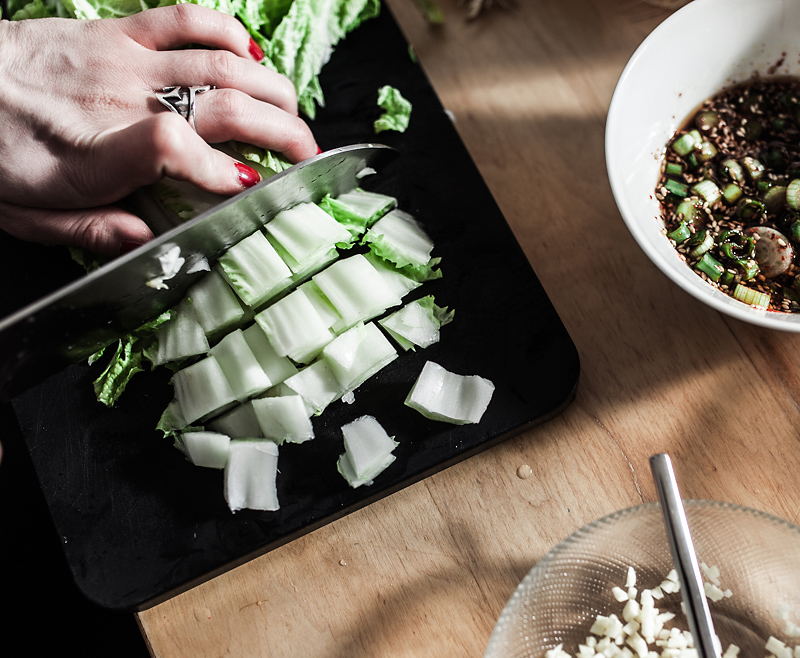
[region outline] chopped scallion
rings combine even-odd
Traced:
[[[770,296],[768,294],[757,291],[747,287],[738,283],[733,293],[733,297],[740,301],[760,309],[765,309],[769,307]]]
[[[684,221],[679,224],[677,228],[667,234],[667,237],[672,240],[677,244],[681,244],[691,237],[691,231],[687,223]]]
[[[719,280],[725,270],[724,266],[709,253],[704,253],[701,259],[696,263],[694,267],[705,274],[709,278],[715,282]]]
[[[720,174],[734,182],[742,182],[744,179],[744,170],[740,164],[735,159],[730,158],[723,160],[720,166]]]
[[[730,183],[722,190],[722,194],[724,201],[730,205],[735,204],[742,196],[743,192],[741,188],[734,183]]]
[[[668,175],[679,176],[683,174],[684,170],[684,166],[680,163],[666,162],[664,173]]]
[[[786,203],[792,210],[800,210],[800,179],[794,179],[787,185],[785,196]]]
[[[671,178],[667,178],[664,182],[664,187],[671,193],[679,197],[684,198],[688,195],[689,186],[686,184]]]
[[[711,179],[703,179],[694,184],[691,189],[695,193],[701,197],[707,204],[711,205],[721,198],[722,193],[718,186]]]
[[[746,197],[741,200],[737,209],[737,213],[740,219],[746,222],[753,222],[758,220],[766,212],[766,205],[757,199]]]
[[[691,248],[689,253],[691,257],[698,257],[704,255],[714,247],[714,237],[708,230],[701,230],[694,234],[689,241],[688,246]]]
[[[673,149],[678,155],[685,156],[692,152],[700,142],[699,133],[696,131],[690,131],[682,135],[673,142],[672,147]]]
[[[772,185],[764,194],[762,198],[765,205],[768,211],[773,212],[779,211],[784,206],[786,199],[787,187],[780,185]],[[800,187],[797,191],[800,192]],[[800,194],[798,198],[800,201]]]
[[[764,165],[758,160],[749,156],[745,156],[742,161],[745,169],[750,178],[754,181],[756,181],[761,178],[764,172]]]

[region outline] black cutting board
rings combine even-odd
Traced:
[[[278,486],[281,509],[277,512],[229,511],[223,498],[222,472],[193,466],[153,428],[172,395],[166,370],[137,374],[116,409],[107,409],[93,399],[92,381],[99,369],[82,364],[73,366],[14,399],[13,405],[76,583],[85,596],[105,607],[126,610],[144,609],[389,494],[560,413],[573,398],[579,375],[579,359],[574,345],[438,99],[385,5],[379,17],[364,24],[339,45],[321,77],[327,103],[312,124],[322,149],[375,140],[397,148],[401,155],[385,170],[363,181],[365,188],[397,196],[400,207],[418,217],[436,243],[434,255],[442,257],[443,278],[425,284],[416,295],[433,294],[438,304],[455,310],[455,321],[443,328],[441,342],[427,349],[404,354],[356,391],[354,403],[336,402],[314,422],[316,438],[308,443],[280,448]],[[480,424],[460,426],[431,421],[402,404],[426,360],[433,360],[455,373],[488,377],[497,388]],[[351,489],[337,471],[336,461],[343,448],[340,426],[364,414],[374,415],[399,442],[396,461],[368,487]],[[44,277],[13,261],[2,266],[21,278],[25,295],[40,295],[78,273],[61,251],[32,246],[18,251],[49,255],[52,266]],[[376,103],[378,88],[386,83],[395,86],[413,103],[411,124],[405,133],[374,133],[373,122],[381,112]]]

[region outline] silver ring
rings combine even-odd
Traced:
[[[171,111],[176,113],[186,119],[192,129],[196,131],[195,118],[195,101],[197,95],[216,88],[210,85],[184,87],[178,86],[165,87],[161,92],[156,92],[157,99],[166,107]]]

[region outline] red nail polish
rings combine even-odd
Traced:
[[[317,147],[317,154],[321,154],[322,153],[322,149],[318,146]]]
[[[143,244],[142,242],[128,241],[122,241],[120,245],[119,255],[123,255],[128,253],[139,247]]]
[[[249,53],[255,60],[259,62],[264,59],[264,54],[262,50],[256,42],[251,37],[249,44]]]
[[[242,163],[236,162],[235,166],[238,172],[239,180],[243,187],[249,188],[258,183],[261,179],[259,174],[252,168]]]

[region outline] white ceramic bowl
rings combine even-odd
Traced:
[[[694,0],[670,16],[648,36],[634,54],[620,77],[609,108],[606,129],[606,159],[610,184],[620,212],[634,238],[659,269],[684,290],[721,312],[760,326],[791,331],[800,331],[800,316],[759,310],[736,300],[705,282],[678,258],[677,253],[663,233],[658,204],[653,194],[659,177],[661,157],[671,136],[701,103],[725,87],[749,79],[755,72],[764,75],[800,75],[800,2],[796,0]]]

